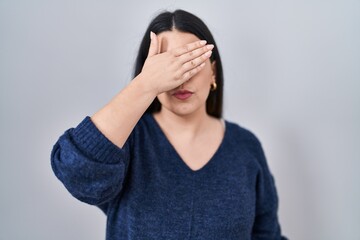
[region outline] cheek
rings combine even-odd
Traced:
[[[193,78],[194,83],[196,82],[197,85],[202,88],[211,84],[212,80],[212,72],[211,67],[210,65],[206,65],[201,71],[196,74]]]
[[[205,78],[210,79],[209,81],[211,81],[212,74],[213,74],[212,68],[211,66],[211,62],[208,58],[205,63],[206,63],[204,67],[198,74],[204,77],[204,78],[207,77]]]
[[[160,93],[162,94],[157,95],[157,97],[160,103],[164,103],[162,102],[166,101],[167,97],[165,93]]]

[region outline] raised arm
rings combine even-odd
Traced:
[[[204,41],[197,41],[175,49],[159,54],[160,48],[157,36],[151,32],[152,38],[147,58],[145,62],[141,73],[133,80],[131,84],[112,99],[106,106],[91,117],[95,125],[117,146],[122,147],[134,127],[142,115],[152,102],[157,95],[161,93],[175,88],[179,86],[201,70],[204,65],[205,60],[210,57],[213,45],[203,46],[207,43]]]
[[[135,78],[107,104],[92,116],[88,116],[75,128],[70,128],[61,136],[53,147],[51,154],[51,166],[56,176],[73,196],[82,201],[90,204],[99,205],[106,213],[105,205],[121,193],[129,164],[133,129],[143,114],[158,94],[176,88],[203,68],[203,63],[211,54],[204,54],[211,51],[206,46],[198,41],[189,44],[160,54],[157,37],[153,35],[147,58],[141,73]]]

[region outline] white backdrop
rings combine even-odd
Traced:
[[[105,216],[100,210],[74,199],[56,178],[50,167],[50,151],[57,138],[67,129],[75,126],[87,115],[91,115],[105,104],[131,80],[133,65],[140,40],[150,20],[162,10],[173,10],[180,8],[192,12],[204,20],[214,35],[222,58],[225,78],[224,117],[253,131],[262,142],[270,168],[275,178],[280,200],[279,215],[283,233],[291,239],[308,240],[360,240],[360,189],[359,185],[360,153],[360,2],[347,0],[329,1],[312,0],[300,1],[191,1],[105,1],[83,0],[73,1],[29,0],[0,0],[0,96],[1,100],[0,203],[0,240],[27,239],[45,240],[82,239],[92,240],[105,238]]]

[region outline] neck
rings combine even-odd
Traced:
[[[193,137],[197,136],[205,130],[210,118],[208,114],[206,113],[206,109],[200,109],[190,114],[184,115],[179,115],[172,112],[162,107],[161,111],[155,114],[158,120],[160,120],[165,126],[168,129],[172,132],[178,135],[190,135]]]

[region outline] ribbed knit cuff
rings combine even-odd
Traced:
[[[111,142],[94,124],[89,116],[86,116],[79,124],[76,128],[73,128],[70,134],[75,144],[90,157],[96,161],[103,163],[114,164],[118,163],[126,157],[125,150],[124,148],[120,148]]]

